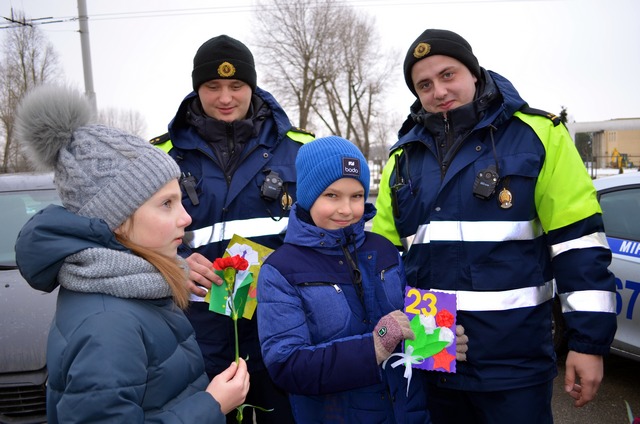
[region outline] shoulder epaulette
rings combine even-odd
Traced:
[[[549,119],[553,122],[554,126],[556,126],[561,123],[560,117],[552,113],[543,110],[530,107],[526,104],[518,110],[526,114],[543,116]]]
[[[315,139],[315,134],[307,130],[296,127],[291,127],[289,131],[287,132],[287,136],[291,139],[300,143],[306,143]]]
[[[161,144],[165,142],[170,140],[170,136],[168,132],[166,133],[151,139],[150,142],[151,144],[156,145]]]
[[[299,128],[301,127],[292,126],[289,131],[293,131],[298,132],[304,134],[313,136],[315,139],[315,134],[305,129]]]

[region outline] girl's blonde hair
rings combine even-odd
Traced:
[[[116,234],[116,239],[123,245],[129,249],[135,254],[146,260],[158,269],[158,270],[167,282],[172,292],[173,300],[180,309],[186,309],[189,302],[189,292],[185,283],[188,278],[188,270],[183,268],[177,258],[171,258],[156,252],[150,249],[139,246],[129,240],[120,234]]]

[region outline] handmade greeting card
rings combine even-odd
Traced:
[[[409,318],[411,327],[416,336],[415,340],[404,340],[404,352],[412,357],[411,364],[415,368],[456,373],[456,354],[455,335],[456,311],[457,303],[455,294],[407,287],[405,291],[405,313]]]
[[[214,260],[214,271],[224,279],[221,287],[214,284],[204,300],[210,303],[209,310],[222,314],[251,319],[257,306],[257,284],[260,268],[265,260],[273,250],[264,246],[234,234],[230,241],[223,257]]]

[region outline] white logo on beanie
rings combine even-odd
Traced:
[[[356,158],[343,158],[342,161],[343,165],[342,170],[343,177],[359,177],[360,173],[360,160]]]

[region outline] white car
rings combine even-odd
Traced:
[[[606,235],[613,257],[609,269],[615,275],[616,287],[616,310],[618,327],[612,347],[612,353],[640,361],[640,172],[634,171],[627,171],[626,173],[602,178],[594,180],[594,185],[598,192],[599,201],[603,211],[603,217]]]

